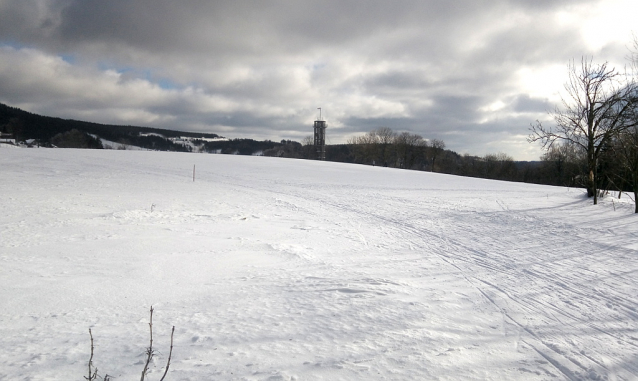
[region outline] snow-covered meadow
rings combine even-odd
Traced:
[[[606,199],[597,207],[584,197],[583,190],[492,181],[376,167],[276,158],[133,151],[49,149],[0,149],[0,380],[81,380],[86,375],[90,349],[88,329],[92,329],[95,345],[94,362],[102,376],[107,373],[116,381],[140,378],[148,336],[149,307],[154,306],[155,361],[147,379],[160,380],[168,352],[171,326],[175,326],[175,344],[168,380],[469,380],[637,380],[638,376],[638,222],[631,204]]]

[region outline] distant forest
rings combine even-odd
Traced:
[[[202,138],[219,138],[217,134],[210,134],[194,133],[153,128],[133,126],[109,125],[50,117],[33,114],[20,109],[8,106],[0,103],[0,132],[11,134],[16,141],[25,141],[29,139],[34,139],[44,146],[50,146],[54,137],[60,138],[69,131],[76,130],[84,133],[98,136],[103,139],[119,143],[132,145],[150,149],[166,151],[188,151],[186,147],[154,135],[144,135],[148,134],[158,134],[167,138],[184,136]],[[100,148],[98,147],[85,147],[78,146],[74,148]]]
[[[519,162],[500,152],[481,157],[459,154],[445,148],[445,143],[439,140],[427,140],[418,135],[395,132],[388,128],[380,128],[350,140],[347,144],[326,145],[326,161],[390,167],[501,180],[578,187],[582,186],[581,175],[585,169],[581,163],[555,160],[551,157],[535,162]],[[304,143],[288,140],[276,142],[268,140],[238,139],[208,141],[221,136],[211,133],[198,133],[134,126],[109,125],[49,117],[34,114],[0,103],[0,131],[5,136],[10,136],[18,142],[32,141],[41,146],[50,146],[76,148],[103,148],[99,138],[126,146],[131,145],[153,150],[191,152],[195,146],[197,152],[265,156],[304,159],[315,159],[317,154],[311,137],[304,139]],[[182,144],[174,138],[191,137],[190,144]]]

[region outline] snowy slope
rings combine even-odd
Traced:
[[[177,327],[169,380],[414,380],[521,380],[638,379],[638,226],[632,203],[591,205],[581,190],[491,181],[375,167],[276,158],[110,150],[0,149],[0,380],[82,380],[89,357],[89,327],[95,339],[94,365],[117,380],[139,379],[148,342],[148,308],[154,305],[154,345],[159,352],[148,378],[159,381],[167,357],[171,325]]]

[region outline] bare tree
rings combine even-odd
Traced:
[[[614,150],[619,160],[620,165],[623,172],[622,180],[630,184],[633,190],[635,206],[635,213],[638,213],[638,128],[636,127],[624,132],[619,138],[614,145]]]
[[[301,144],[304,146],[310,146],[314,145],[314,138],[312,135],[308,135],[303,138]]]
[[[638,213],[638,102],[635,101],[627,115],[628,122],[634,126],[620,134],[614,145],[614,150],[623,174],[621,181],[631,184],[634,193],[635,213]],[[630,62],[634,82],[638,81],[638,35],[634,35],[633,50],[631,50],[628,58]]]
[[[422,156],[421,150],[424,145],[424,140],[419,134],[411,134],[406,131],[394,136],[394,143],[397,155],[398,167],[408,169],[413,167],[418,156]]]
[[[369,132],[364,135],[355,137],[348,139],[348,144],[352,147],[357,159],[363,162],[372,163],[378,162],[380,164],[387,165],[393,153],[392,150],[396,133],[391,129],[387,127],[382,127]]]
[[[302,153],[304,158],[306,159],[310,159],[313,157],[314,145],[314,138],[312,135],[308,135],[303,138],[301,143],[302,145]]]
[[[490,179],[510,180],[516,175],[516,167],[512,157],[504,153],[500,152],[495,154],[488,154],[483,157],[484,169],[483,177]]]
[[[350,145],[353,152],[355,156],[355,160],[359,162],[366,163],[371,163],[374,161],[375,157],[376,135],[374,135],[374,132],[370,132],[361,136],[356,136],[349,138],[347,143]]]
[[[597,175],[598,160],[602,152],[603,147],[609,143],[613,137],[635,125],[626,116],[636,101],[635,96],[635,86],[631,81],[623,80],[622,75],[613,68],[609,69],[607,63],[596,65],[589,59],[583,58],[579,69],[573,61],[568,68],[569,80],[565,85],[566,95],[562,97],[562,108],[556,108],[553,114],[556,126],[547,128],[538,121],[531,126],[531,135],[527,138],[529,142],[541,141],[543,148],[549,149],[558,141],[566,141],[580,147],[586,154],[587,170],[586,189],[589,197],[594,197],[594,205],[598,202]]]
[[[632,50],[630,47],[630,55],[627,57],[630,63],[633,72],[634,80],[638,75],[638,35],[634,34],[633,37],[633,46]]]
[[[541,156],[542,168],[546,181],[552,185],[571,186],[578,186],[583,185],[581,181],[584,166],[585,158],[581,149],[573,144],[565,141],[563,144],[555,144],[551,147]]]
[[[387,127],[381,127],[371,132],[376,139],[377,147],[377,157],[385,166],[389,162],[393,152],[392,151],[393,145],[397,136],[396,132],[394,132],[391,128]]]
[[[435,164],[436,159],[442,154],[445,148],[445,144],[444,141],[437,139],[432,139],[430,142],[430,153],[432,164],[432,170],[430,171],[434,172]]]

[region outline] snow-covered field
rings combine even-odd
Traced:
[[[168,353],[171,326],[175,326],[175,344],[168,380],[438,380],[637,380],[638,376],[638,222],[632,205],[606,200],[594,207],[581,190],[484,180],[376,167],[275,158],[132,151],[46,149],[0,149],[0,380],[83,380],[90,354],[89,327],[95,340],[94,365],[120,381],[140,378],[148,336],[149,307],[154,306],[154,346],[159,352],[147,379],[160,379]]]

